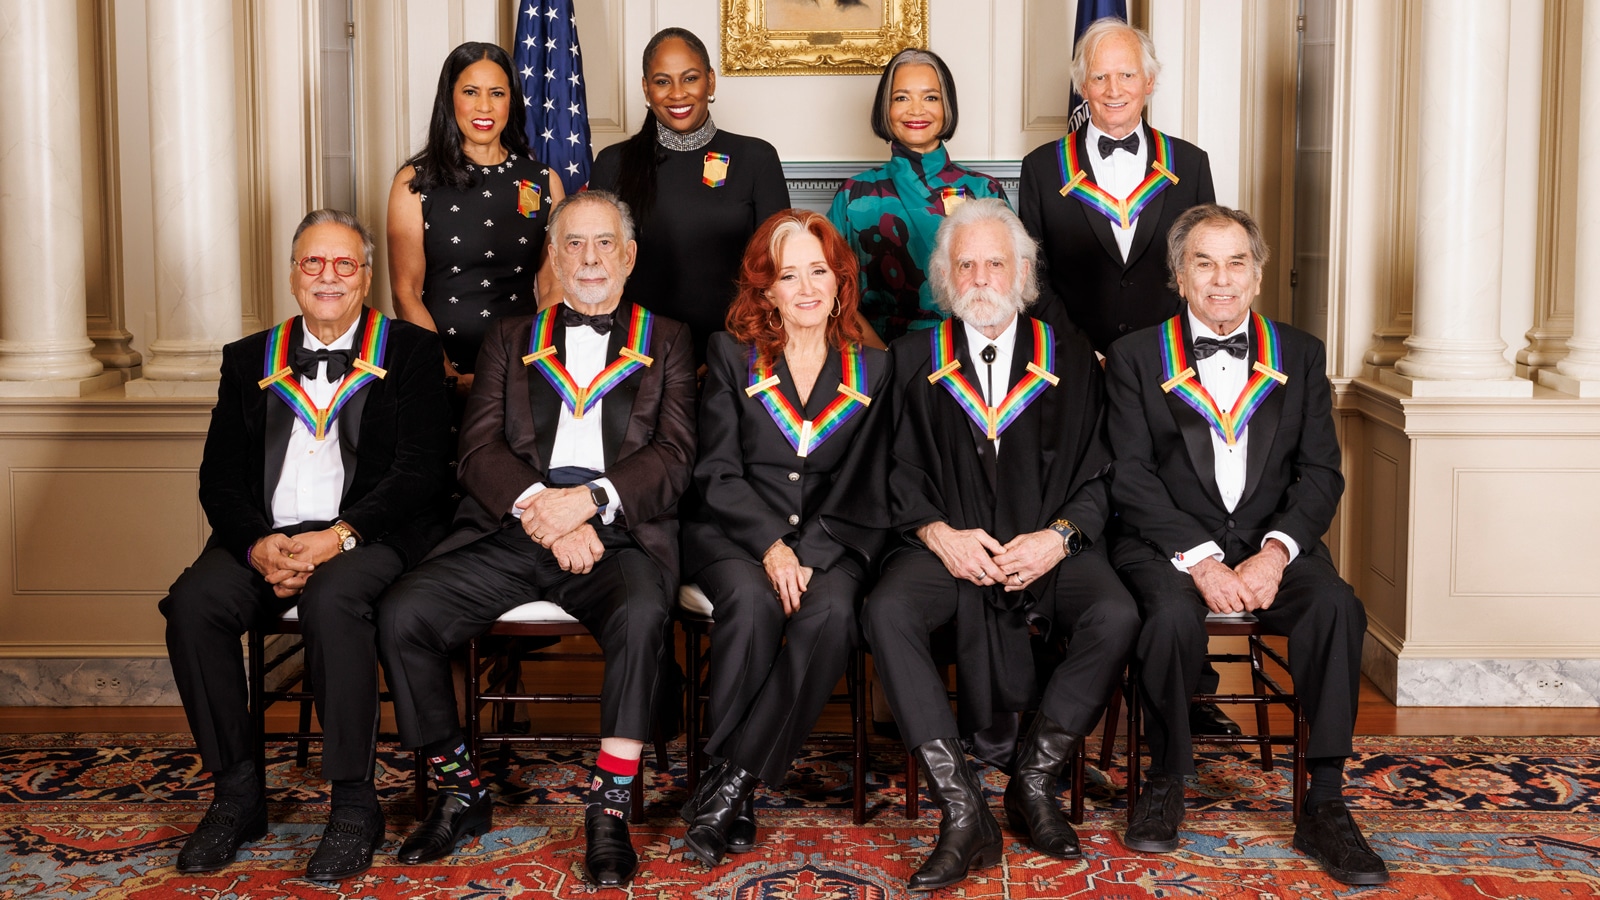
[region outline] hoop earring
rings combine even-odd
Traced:
[[[838,318],[841,313],[841,306],[836,295],[833,301],[833,308],[830,314],[830,318]]]
[[[768,317],[769,325],[773,330],[781,332],[782,328],[781,319],[777,316],[777,311],[775,307],[769,307],[769,315]]]

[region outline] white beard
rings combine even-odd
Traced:
[[[955,297],[952,304],[952,314],[963,322],[978,328],[983,328],[999,326],[1021,311],[1023,306],[1019,295],[1003,295],[987,287],[973,287]]]
[[[563,289],[567,297],[588,306],[598,306],[607,302],[612,297],[611,279],[607,279],[606,283],[602,285],[587,286],[579,283],[578,279],[604,273],[597,267],[588,267],[579,270],[575,275],[571,285],[563,284]]]

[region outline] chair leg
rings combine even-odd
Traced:
[[[905,756],[906,761],[905,768],[905,803],[904,814],[906,819],[913,820],[918,818],[919,810],[918,763],[914,754],[908,747]]]
[[[1301,816],[1308,779],[1308,770],[1306,753],[1309,741],[1308,723],[1298,697],[1289,704],[1293,715],[1295,741],[1292,749],[1293,759],[1293,785],[1292,789],[1293,807],[1293,820],[1298,824]]]
[[[1139,695],[1136,671],[1131,666],[1128,675],[1127,717],[1128,721],[1127,788],[1127,816],[1131,825],[1134,810],[1140,791],[1141,769],[1141,703]]]
[[[265,685],[264,636],[260,629],[253,629],[248,632],[249,665],[248,670],[248,700],[255,730],[256,753],[255,757],[259,788],[264,798],[266,785],[265,708],[264,700]]]
[[[301,701],[298,722],[298,732],[304,734],[309,731],[312,708],[312,702],[309,698]],[[303,738],[297,741],[296,762],[297,767],[304,769],[308,766],[309,748],[310,741]],[[308,691],[310,686],[306,685]]]
[[[698,627],[685,624],[687,696],[685,731],[688,764],[687,781],[688,791],[692,794],[696,789],[703,764],[703,755],[700,739],[700,728],[704,707],[701,701],[702,680],[701,675],[701,632]]]
[[[1261,768],[1265,773],[1273,770],[1273,750],[1270,738],[1271,732],[1268,703],[1257,703],[1256,711],[1258,734],[1261,738],[1260,745]],[[1260,647],[1260,637],[1253,635],[1248,638],[1253,692],[1259,697],[1267,694],[1264,678],[1264,662]]]
[[[633,820],[637,823],[643,823],[645,812],[645,759],[641,753],[636,781],[636,788],[632,793],[632,810]]]
[[[479,767],[480,778],[483,777],[482,760],[479,750],[480,721],[479,716],[480,705],[479,696],[480,691],[479,682],[480,675],[479,638],[472,638],[467,645],[467,661],[465,677],[465,697],[467,732],[466,738],[470,757]]]
[[[1115,739],[1118,732],[1119,717],[1121,713],[1122,693],[1123,688],[1120,686],[1113,690],[1107,704],[1105,715],[1102,739],[1098,761],[1098,768],[1103,772],[1109,772],[1113,760]]]
[[[1084,798],[1086,758],[1088,754],[1084,742],[1080,741],[1074,753],[1072,761],[1072,795],[1070,807],[1070,821],[1076,825],[1081,825],[1084,820],[1085,803]]]
[[[859,644],[852,654],[847,680],[851,706],[853,762],[852,785],[853,815],[855,825],[863,825],[866,820],[866,779],[867,757],[865,651]]]
[[[424,758],[420,751],[413,751],[413,798],[414,816],[419,821],[426,816],[427,806],[427,770]]]

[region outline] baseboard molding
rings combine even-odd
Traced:
[[[1361,667],[1364,674],[1399,707],[1514,707],[1589,708],[1600,707],[1600,659],[1587,658],[1569,659],[1536,658],[1524,659],[1413,657],[1402,651],[1397,655],[1369,634],[1364,642]]]

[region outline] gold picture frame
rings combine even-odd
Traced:
[[[928,46],[928,0],[721,0],[722,38],[722,75],[851,75],[880,73],[887,61],[904,48]]]

